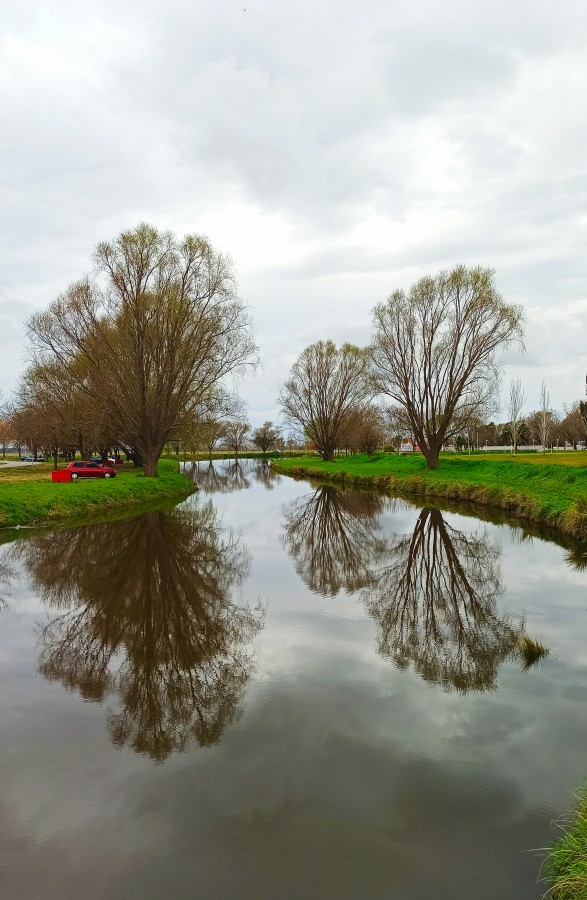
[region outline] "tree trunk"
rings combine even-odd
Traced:
[[[134,448],[123,448],[127,459],[131,461],[136,467],[140,467],[144,465],[144,460],[142,455],[139,451]]]
[[[438,469],[439,465],[439,447],[433,446],[425,448],[421,446],[422,452],[425,458],[426,462],[426,468],[433,470]]]
[[[54,449],[53,462],[53,466],[54,470],[57,470],[58,466],[58,449],[56,446]]]
[[[158,477],[158,470],[157,466],[160,455],[160,451],[154,448],[146,452],[144,458],[144,473],[145,477]]]

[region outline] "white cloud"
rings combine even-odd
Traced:
[[[581,341],[587,322],[585,243],[587,225],[586,120],[581,108],[587,80],[584,46],[587,24],[580,0],[482,4],[460,0],[354,4],[303,0],[294,6],[258,0],[251,6],[175,0],[167,5],[131,0],[116,8],[95,2],[47,5],[33,0],[0,11],[1,186],[0,191],[0,388],[12,389],[24,357],[24,319],[89,267],[93,245],[142,219],[179,231],[202,231],[236,259],[243,296],[252,304],[265,371],[244,384],[253,419],[276,418],[275,396],[302,344],[322,337],[367,340],[371,307],[396,287],[406,287],[420,275],[461,261],[494,266],[504,295],[527,306],[530,321],[525,358],[507,360],[507,376],[519,373],[534,394],[544,373],[557,406],[581,394],[587,360]]]

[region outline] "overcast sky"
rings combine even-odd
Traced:
[[[527,354],[508,354],[503,387],[519,375],[527,395],[526,412],[538,406],[540,382],[545,378],[556,409],[583,396],[587,363],[587,6],[583,0],[409,0],[320,0],[238,0],[121,0],[20,1],[0,4],[0,362],[0,386],[6,395],[15,386],[26,355],[23,321],[88,269],[94,244],[144,220],[179,233],[202,232],[236,261],[241,294],[252,310],[264,368],[241,385],[253,425],[279,416],[275,399],[294,359],[305,345],[320,338],[368,342],[371,308],[398,287],[407,288],[419,276],[460,262],[493,266],[503,295],[527,307]]]

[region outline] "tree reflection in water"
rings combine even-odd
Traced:
[[[256,482],[263,485],[266,490],[273,490],[275,485],[279,480],[281,476],[272,468],[270,463],[266,459],[257,464],[254,470],[254,475]]]
[[[184,473],[196,483],[199,489],[208,494],[215,493],[227,493],[250,488],[250,482],[241,463],[236,459],[227,464],[223,461],[196,462],[184,468]]]
[[[10,551],[3,547],[0,551],[0,612],[8,611],[9,605],[9,599],[11,595],[11,589],[15,574],[13,569],[8,561],[8,556]]]
[[[366,591],[364,596],[367,609],[379,626],[379,652],[403,668],[411,664],[424,679],[464,693],[473,690],[481,691],[493,688],[500,664],[515,653],[523,630],[523,623],[497,614],[496,603],[502,592],[500,569],[500,547],[489,540],[485,530],[466,535],[448,524],[439,509],[423,508],[420,513],[413,533],[395,538],[389,546],[389,562],[378,574],[372,590]]]
[[[284,543],[295,562],[297,572],[309,588],[314,592],[333,597],[342,589],[352,592],[370,585],[373,579],[372,566],[385,552],[385,543],[380,536],[380,528],[377,518],[383,509],[384,499],[372,493],[354,492],[342,492],[331,486],[322,486],[293,503],[285,510]]]
[[[36,588],[48,604],[62,611],[45,625],[40,634],[41,655],[40,670],[47,679],[59,681],[90,699],[99,700],[116,691],[123,710],[109,715],[109,728],[114,742],[163,761],[173,751],[182,751],[193,738],[201,745],[214,744],[238,715],[241,695],[253,669],[250,642],[260,628],[260,615],[230,601],[231,591],[246,577],[251,560],[236,536],[221,534],[214,507],[208,504],[191,509],[149,513],[134,519],[58,532],[23,542],[20,550]]]

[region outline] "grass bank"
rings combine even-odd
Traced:
[[[373,488],[389,494],[464,500],[485,506],[503,509],[512,515],[537,523],[542,523],[580,539],[587,538],[587,453],[572,453],[567,464],[561,453],[548,463],[540,454],[529,454],[525,457],[495,458],[448,455],[441,457],[439,470],[426,470],[423,457],[379,453],[370,459],[365,455],[358,455],[325,462],[315,456],[300,459],[272,461],[272,467],[281,474]]]
[[[195,490],[194,483],[179,471],[179,465],[176,461],[163,459],[159,464],[159,478],[145,478],[141,469],[123,466],[115,479],[85,479],[70,483],[59,484],[51,481],[52,464],[35,464],[28,467],[0,468],[0,527],[29,526],[52,524],[71,523],[108,514],[117,510],[129,509],[171,499],[181,500]]]
[[[548,895],[557,900],[587,900],[587,784],[578,793],[570,820],[563,828],[563,834],[548,852],[546,859],[546,874],[551,884]]]

